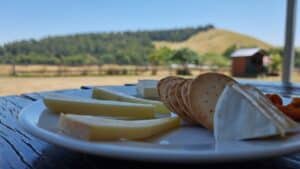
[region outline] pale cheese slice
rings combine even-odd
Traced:
[[[214,135],[217,140],[237,140],[258,138],[262,138],[270,136],[279,135],[284,136],[288,132],[298,127],[297,123],[285,115],[279,110],[257,89],[253,87],[249,86],[244,86],[237,84],[228,84],[224,90],[219,98],[217,103],[216,108],[214,119]]]
[[[66,134],[80,139],[96,141],[107,140],[130,139],[130,140],[139,139],[143,139],[157,135],[177,127],[180,125],[180,121],[178,117],[161,118],[157,119],[143,120],[119,120],[100,117],[90,116],[83,115],[61,114],[59,122],[59,128],[62,132]]]
[[[118,92],[114,91],[102,87],[98,87],[93,89],[92,97],[96,99],[111,100],[129,102],[146,104],[150,104],[154,106],[154,111],[157,113],[170,113],[170,112],[165,106],[162,102],[154,100],[150,100],[141,98],[138,98],[133,96]]]
[[[49,95],[46,95],[43,100],[47,108],[56,113],[80,114],[87,115],[96,115],[109,116],[132,117],[138,119],[153,118],[155,115],[154,106],[150,104],[146,104],[134,103],[115,101],[101,100],[87,98],[83,98],[58,94],[53,94]]]

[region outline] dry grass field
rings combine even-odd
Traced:
[[[156,76],[96,76],[66,77],[47,77],[49,78],[41,77],[0,77],[0,95],[12,95],[17,94],[34,92],[55,90],[64,89],[79,88],[83,85],[122,85],[126,83],[136,83],[140,79],[159,79],[168,74]],[[280,77],[259,77],[258,80],[275,81],[280,81]],[[299,83],[300,83],[300,73],[293,73],[293,81]]]
[[[239,46],[255,46],[259,47],[263,49],[268,49],[273,46],[262,41],[246,35],[226,30],[218,29],[214,29],[204,32],[199,32],[198,34],[194,35],[187,40],[182,42],[165,42],[167,41],[154,42],[154,43],[156,47],[160,47],[165,46],[173,49],[177,49],[186,47],[191,49],[199,53],[200,54],[211,52],[221,54],[227,49],[231,46],[236,44]]]
[[[35,92],[42,91],[46,91],[62,89],[80,88],[83,85],[121,85],[127,83],[136,83],[138,79],[150,78],[153,79],[159,79],[159,76],[150,77],[130,76],[103,76],[95,77],[97,76],[89,77],[86,76],[82,77],[50,77],[46,78],[42,77],[0,77],[0,95],[11,95],[25,93]]]
[[[47,65],[16,65],[15,67],[15,71],[18,77],[19,76],[24,76],[28,77],[37,76],[58,76],[62,75],[71,76],[95,75],[98,75],[105,72],[105,71],[113,69],[116,70],[134,70],[138,68],[140,68],[139,67],[131,65],[127,66],[113,65],[103,65],[100,67],[96,65],[71,66],[48,65]],[[8,76],[12,74],[13,70],[13,69],[12,65],[7,65],[3,64],[1,65],[0,66],[0,76]]]
[[[18,75],[17,77],[9,76],[11,69],[11,65],[0,65],[0,96],[34,92],[55,90],[64,89],[79,88],[84,85],[122,85],[126,83],[136,83],[140,79],[159,79],[165,76],[170,75],[175,75],[174,70],[170,71],[167,69],[160,70],[156,76],[151,76],[151,71],[147,71],[141,72],[137,75],[133,74],[129,75],[102,75],[98,76],[91,74],[86,74],[83,77],[80,72],[84,70],[97,71],[97,66],[65,67],[63,68],[68,70],[69,74],[67,75],[57,77],[55,73],[52,76],[47,73],[52,71],[54,72],[58,71],[59,67],[57,66],[38,65],[22,66],[17,66],[17,72],[36,72],[36,74]],[[258,77],[259,80],[274,81],[280,81],[280,77]],[[300,72],[293,72],[293,81],[299,83],[300,83]],[[210,70],[198,70],[197,69],[192,71],[193,76],[209,71]],[[229,70],[217,70],[228,75],[229,75]],[[122,67],[122,69],[132,69],[132,66],[128,66],[126,67]],[[77,72],[75,76],[71,76],[73,72]],[[113,68],[113,65],[109,65],[108,68]]]
[[[166,71],[161,71],[155,76],[151,76],[149,71],[139,75],[121,75],[107,76],[109,75],[101,76],[81,76],[49,77],[26,77],[0,76],[0,96],[6,95],[10,95],[26,93],[43,91],[47,91],[63,89],[79,88],[84,85],[88,85],[92,86],[99,85],[97,86],[106,85],[122,85],[126,83],[137,83],[138,80],[143,79],[159,79],[165,76],[170,75],[170,72]],[[194,71],[193,74],[196,75],[204,72]],[[171,74],[174,75],[174,73]]]

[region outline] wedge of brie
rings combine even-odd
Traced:
[[[262,138],[270,136],[278,135],[283,136],[288,132],[292,131],[299,126],[298,124],[280,111],[257,89],[255,87],[236,84],[228,84],[219,98],[216,107],[214,118],[214,135],[217,140],[237,140],[258,138]]]

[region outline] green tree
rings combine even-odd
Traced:
[[[149,62],[152,66],[152,75],[156,75],[157,73],[157,66],[160,65],[165,65],[169,59],[173,54],[174,53],[172,49],[165,47],[161,47],[163,48],[156,49],[151,52],[148,56],[148,60]]]
[[[202,54],[199,60],[200,64],[205,65],[207,65],[213,67],[219,67],[217,68],[224,67],[228,67],[230,64],[230,59],[222,55],[213,53],[207,53],[203,55]]]
[[[188,48],[181,48],[183,49],[176,50],[172,56],[171,56],[169,60],[170,62],[184,65],[189,64],[198,64],[199,55],[194,51]]]
[[[268,55],[279,54],[279,55],[283,56],[283,49],[281,48],[270,48],[267,52]]]
[[[300,51],[298,50],[296,50],[295,55],[295,67],[300,68]]]
[[[0,47],[0,56],[3,56],[4,54],[4,49],[1,45]]]
[[[283,56],[283,48],[272,48],[268,50],[267,53],[267,54],[271,55],[278,54],[282,56]],[[295,51],[295,66],[296,68],[300,68],[300,51],[298,47]]]
[[[156,49],[151,52],[148,57],[149,62],[153,65],[157,66],[158,65],[162,65],[167,63],[167,62],[172,56],[174,52],[174,51],[169,48],[165,47],[161,47],[163,48]]]
[[[169,60],[172,63],[182,64],[182,68],[178,70],[177,69],[177,74],[184,75],[190,75],[191,73],[188,67],[188,64],[198,64],[198,61],[199,57],[197,53],[190,49],[186,48],[181,48],[183,49],[176,50],[172,56],[171,56]]]
[[[64,64],[64,60],[68,64],[80,64],[91,63],[92,57],[85,58],[88,56],[92,56],[98,59],[98,63],[104,64],[112,62],[119,64],[125,64],[146,65],[150,54],[155,48],[152,42],[155,41],[173,41],[177,42],[182,41],[201,31],[204,31],[215,28],[211,25],[205,25],[207,26],[192,27],[177,29],[162,30],[127,32],[94,33],[78,34],[63,36],[51,36],[37,40],[32,39],[13,42],[0,46],[1,63],[11,63],[11,57],[16,57],[16,64],[26,64],[47,63],[56,64],[56,61],[62,62],[57,64]],[[85,59],[89,59],[87,63]],[[107,57],[113,57],[110,59]]]
[[[100,62],[102,63],[111,64],[116,63],[116,59],[114,55],[110,54],[102,54],[104,55],[100,56]]]
[[[232,45],[225,50],[222,55],[226,57],[226,58],[230,58],[231,54],[237,49],[237,45],[235,44],[233,45]]]
[[[278,54],[273,54],[270,56],[271,62],[268,66],[269,72],[269,73],[274,74],[278,74],[281,68],[282,64],[282,56]]]
[[[56,58],[52,57],[48,57],[47,55],[43,55],[34,53],[30,53],[26,55],[21,55],[23,54],[12,56],[10,59],[14,60],[12,59],[14,58],[15,63],[22,64],[33,64],[31,63],[40,64],[58,64],[59,62],[60,61]]]

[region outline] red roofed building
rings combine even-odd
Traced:
[[[264,57],[267,57],[265,51],[259,48],[244,48],[242,49],[238,49],[231,54],[232,65],[232,69],[231,72],[233,76],[242,77],[252,76],[256,76],[261,73],[265,72],[264,63]]]

